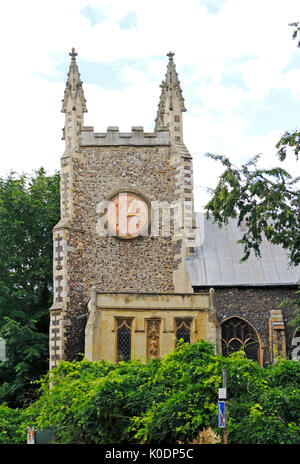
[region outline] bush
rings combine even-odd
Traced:
[[[116,364],[103,361],[97,362],[82,361],[78,362],[62,362],[42,379],[39,399],[23,410],[13,410],[2,404],[0,411],[0,436],[3,443],[25,442],[27,426],[35,426],[37,430],[55,426],[58,443],[121,444],[134,443],[197,443],[202,432],[209,430],[212,437],[221,433],[217,426],[217,392],[222,383],[222,368],[227,370],[228,402],[228,430],[230,443],[300,443],[300,392],[299,379],[294,379],[293,375],[298,375],[299,364],[295,361],[280,361],[275,365],[264,369],[254,362],[246,359],[243,353],[235,353],[230,359],[214,355],[213,346],[206,342],[200,341],[192,345],[181,344],[162,360],[158,359],[145,364],[139,361],[123,362]]]
[[[294,385],[295,387],[300,388],[300,362],[293,360],[280,360],[275,364],[270,366],[268,371],[270,378],[270,387],[285,387],[290,385]]]
[[[276,414],[269,416],[262,413],[260,414],[251,414],[243,418],[239,424],[239,427],[235,429],[234,433],[231,433],[230,440],[231,443],[242,444],[300,444],[299,434],[300,432],[299,423],[298,425],[294,423],[287,424],[276,416]]]
[[[0,404],[0,444],[16,444],[20,443],[25,442],[26,434],[24,427],[24,419],[22,411],[19,409],[13,409],[9,408],[6,404]]]

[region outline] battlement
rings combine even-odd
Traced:
[[[137,126],[131,127],[132,131],[128,133],[119,132],[119,127],[113,126],[108,127],[106,133],[94,133],[94,126],[82,126],[81,137],[81,146],[120,146],[124,145],[143,146],[160,146],[171,145],[169,130],[165,129],[159,129],[152,133],[144,132],[144,128],[141,126]]]

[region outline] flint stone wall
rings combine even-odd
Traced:
[[[68,301],[67,310],[69,322],[65,330],[67,341],[66,355],[67,359],[77,358],[77,352],[84,353],[84,326],[86,321],[76,317],[85,313],[92,286],[99,292],[174,293],[173,273],[176,266],[174,243],[171,237],[138,237],[132,240],[125,240],[110,236],[100,237],[96,229],[96,222],[100,216],[97,212],[97,205],[111,195],[111,193],[121,189],[134,189],[146,196],[150,201],[174,201],[175,183],[172,166],[170,162],[171,152],[170,147],[138,147],[134,146],[122,147],[113,146],[109,147],[81,147],[81,159],[73,159],[73,218],[68,228],[68,256],[67,260],[68,276]]]
[[[263,345],[263,361],[265,365],[270,362],[269,341],[269,333],[268,322],[271,310],[277,310],[282,301],[295,299],[295,293],[298,287],[290,286],[284,286],[280,287],[214,287],[215,293],[216,315],[220,324],[226,319],[230,317],[240,317],[247,320],[257,331]],[[292,339],[296,329],[288,324],[293,318],[295,308],[287,306],[279,309],[282,311],[285,329],[287,354],[291,353]],[[194,292],[207,292],[209,287],[194,287]]]

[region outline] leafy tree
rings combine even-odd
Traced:
[[[4,338],[6,342],[7,359],[0,363],[0,401],[6,401],[13,406],[21,406],[26,399],[30,400],[33,390],[30,381],[39,377],[46,372],[48,365],[47,358],[48,346],[49,309],[52,299],[52,261],[53,257],[52,238],[52,229],[59,219],[59,173],[49,177],[42,168],[30,176],[25,174],[17,176],[12,172],[6,179],[0,178],[0,260],[1,264],[0,273],[0,336]]]
[[[1,334],[6,341],[6,360],[0,364],[0,377],[1,381],[0,390],[0,399],[4,399],[12,405],[21,405],[36,398],[36,385],[32,384],[32,379],[39,379],[42,374],[45,373],[48,367],[47,363],[48,355],[48,333],[38,332],[36,321],[30,320],[22,323],[10,318],[6,317],[5,322],[1,329]]]
[[[212,197],[206,206],[207,213],[221,226],[228,223],[228,218],[238,218],[238,225],[245,221],[247,229],[239,243],[244,244],[244,254],[242,261],[247,260],[252,250],[260,257],[260,246],[264,236],[272,243],[280,245],[289,250],[290,262],[295,265],[300,264],[300,191],[296,186],[300,178],[294,178],[286,171],[278,166],[272,169],[259,169],[257,165],[259,155],[240,167],[234,166],[226,156],[208,154],[209,157],[222,163],[225,169],[219,180],[217,187],[212,192]]]
[[[192,443],[205,430],[212,429],[216,434],[220,434],[217,424],[217,413],[218,389],[222,383],[222,370],[226,368],[228,393],[228,421],[229,443],[300,443],[300,362],[281,360],[265,369],[253,361],[246,359],[243,352],[235,353],[229,358],[214,355],[212,344],[200,340],[192,345],[182,343],[171,353],[164,358],[145,363],[138,360],[116,364],[103,361],[95,362],[84,361],[62,362],[41,380],[41,393],[39,399],[23,410],[13,410],[5,405],[0,406],[0,443],[24,442],[26,438],[26,426],[34,426],[38,430],[48,427],[56,428],[56,443],[114,444],[165,443]]]

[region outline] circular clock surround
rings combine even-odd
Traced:
[[[109,204],[107,210],[107,225],[109,232],[113,235],[122,239],[133,239],[145,233],[149,226],[150,222],[150,208],[148,200],[146,200],[144,196],[135,191],[127,190],[123,190],[112,195],[109,199]]]

